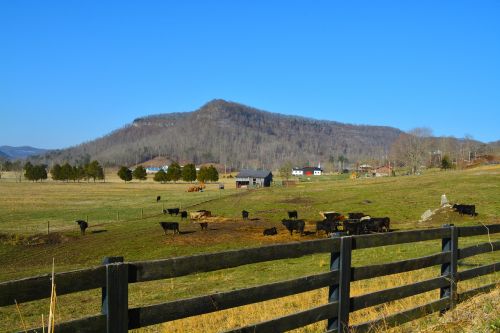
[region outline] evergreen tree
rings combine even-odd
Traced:
[[[53,180],[61,180],[61,167],[60,165],[56,163],[53,167],[50,172]]]
[[[445,169],[444,170],[452,168],[452,164],[448,155],[444,155],[441,162],[441,169]]]
[[[122,166],[119,170],[117,174],[118,175],[120,179],[124,180],[125,182],[133,180],[132,179],[132,171],[126,167],[124,166]]]
[[[212,165],[209,166],[207,170],[208,176],[208,180],[211,181],[215,182],[219,180],[219,175],[217,169]]]
[[[147,178],[147,174],[146,170],[143,166],[139,166],[135,168],[133,172],[133,178],[140,180],[146,180]]]
[[[167,171],[167,177],[169,181],[173,181],[175,182],[181,178],[181,170],[180,165],[176,162],[172,162]]]
[[[182,169],[182,179],[187,182],[191,182],[196,180],[196,168],[194,164],[186,164]]]
[[[66,162],[61,168],[61,174],[60,172],[61,178],[61,180],[66,181],[66,182],[73,178],[73,168],[70,164]]]
[[[33,177],[35,181],[42,180],[40,181],[47,179],[47,176],[46,165],[41,164],[39,165],[35,165],[32,170],[33,170]]]
[[[32,164],[28,161],[24,166],[24,171],[25,171],[24,175],[26,179],[34,181],[33,168],[34,168]]]
[[[164,183],[167,181],[167,173],[162,169],[160,169],[154,176],[154,181]]]
[[[100,165],[98,161],[94,160],[85,166],[85,174],[88,181],[91,177],[95,183],[96,178],[100,180],[104,179],[104,174],[102,166]]]
[[[75,179],[79,182],[84,178],[85,178],[85,170],[84,166],[80,165],[76,167],[75,167],[74,171],[75,175]]]
[[[206,182],[208,179],[209,181],[209,175],[208,168],[204,166],[202,166],[198,172],[197,176],[197,180],[201,182]]]

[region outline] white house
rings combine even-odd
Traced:
[[[297,176],[317,176],[322,175],[323,171],[320,166],[316,167],[306,167],[300,168],[296,167],[292,169],[292,175]]]

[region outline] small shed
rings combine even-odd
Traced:
[[[236,177],[236,188],[261,187],[269,187],[271,184],[273,175],[272,175],[271,171],[265,170],[258,170],[242,169]]]

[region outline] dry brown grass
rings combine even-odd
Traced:
[[[165,324],[141,330],[143,332],[219,332],[260,322],[312,308],[324,304],[327,299],[327,288],[249,305],[194,317],[178,320]],[[490,305],[486,305],[480,300],[486,298],[491,299],[500,293],[498,288],[490,295],[479,296],[463,304],[458,308],[444,317],[440,317],[436,314],[428,316],[423,319],[414,321],[396,328],[374,327],[372,333],[385,332],[389,331],[401,333],[406,332],[458,332],[450,328],[457,327],[465,320],[473,328],[488,320],[494,320],[495,314],[498,320],[499,310],[489,311],[487,316],[482,315],[481,309],[485,306],[499,306],[499,300],[492,301]],[[430,302],[439,298],[439,289],[430,292],[383,304],[351,313],[350,318],[351,324],[357,324],[376,319]],[[351,285],[351,295],[355,296],[375,291],[412,283],[437,276],[438,271],[434,269],[423,269],[418,271],[393,275],[369,280],[356,282]],[[323,332],[325,328],[325,322],[319,322],[296,330],[292,332]],[[470,282],[459,283],[459,291],[465,290],[477,287],[478,281]],[[495,282],[495,277],[491,276],[481,282],[481,284]],[[465,309],[471,309],[471,315],[462,316],[461,312],[469,311]],[[477,332],[472,329],[459,332]],[[439,330],[449,327],[450,330]],[[456,317],[464,319],[456,321]]]
[[[489,332],[500,332],[500,286],[489,293],[481,294],[457,306],[454,310],[450,311],[438,319],[436,323],[423,330],[424,333],[433,333],[437,332],[450,333]]]

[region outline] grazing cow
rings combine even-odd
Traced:
[[[82,220],[77,220],[76,222],[79,226],[81,231],[81,235],[85,235],[85,231],[88,227],[88,223],[86,221]]]
[[[298,214],[296,210],[292,211],[288,211],[288,218],[291,219],[298,219]]]
[[[365,216],[365,214],[360,212],[351,212],[353,213],[348,213],[348,218],[351,219],[360,219]]]
[[[301,234],[301,236],[304,232],[305,223],[304,220],[288,220],[284,219],[283,218],[282,223],[287,229],[290,232],[291,236],[294,230],[295,230]]]
[[[263,234],[264,236],[268,236],[277,235],[277,231],[276,227],[271,227],[273,228],[265,229],[264,228]]]
[[[375,217],[373,217],[368,220],[366,220],[366,224],[364,224],[364,231],[369,232],[388,232],[390,229],[390,218],[388,217],[383,217],[379,218]]]
[[[172,215],[176,215],[177,216],[179,214],[180,210],[179,208],[168,208],[167,210],[168,214],[172,216]]]
[[[249,217],[249,212],[245,210],[242,211],[242,216],[243,220],[247,220]]]
[[[179,223],[177,222],[159,222],[165,233],[166,236],[167,234],[167,230],[172,230],[174,235],[176,233],[180,233],[179,230]]]
[[[181,220],[183,219],[187,219],[188,214],[187,211],[182,211],[180,212],[181,216]]]
[[[475,212],[475,205],[474,205],[455,204],[454,203],[453,208],[454,210],[458,212],[459,212],[460,215],[468,215],[475,216],[479,215]]]
[[[334,232],[338,231],[337,226],[338,226],[338,222],[335,221],[325,220],[323,221],[316,222],[316,234],[319,234],[319,231],[324,230],[327,235]]]
[[[356,219],[348,219],[343,221],[343,231],[348,233],[350,235],[356,235],[361,234],[362,229],[363,226],[361,221]]]
[[[208,228],[208,222],[200,222],[199,225],[200,223],[201,230],[207,230]]]
[[[157,203],[160,202],[161,198],[161,196],[157,196],[156,201]]]

